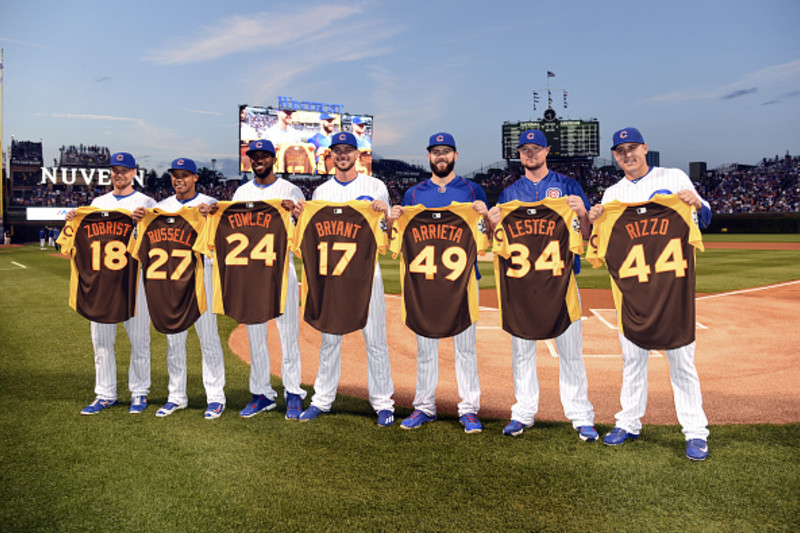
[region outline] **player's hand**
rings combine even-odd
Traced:
[[[281,205],[283,209],[288,210],[286,211],[294,212],[295,204],[292,200],[286,199],[285,199],[281,201]]]
[[[581,197],[576,195],[571,195],[566,197],[569,206],[579,217],[583,217],[586,213],[585,205]]]
[[[292,211],[292,214],[296,220],[298,220],[302,213],[304,208],[305,203],[305,199],[301,199],[294,203],[294,207]]]
[[[404,212],[404,208],[400,205],[392,206],[388,216],[387,217],[388,219],[393,221],[398,219],[402,216]]]
[[[131,217],[133,221],[137,223],[141,221],[145,216],[147,211],[146,212],[146,208],[142,207],[137,207],[132,213]]]
[[[388,218],[389,208],[386,203],[381,200],[373,200],[371,204],[371,208],[375,211],[384,213]]]
[[[678,198],[684,202],[694,207],[699,211],[702,207],[702,203],[697,194],[693,190],[689,189],[683,189],[677,193]]]
[[[590,208],[588,215],[589,221],[593,223],[603,214],[604,208],[602,204],[596,204]]]
[[[494,230],[500,222],[502,217],[502,213],[500,208],[497,206],[495,206],[489,210],[486,219],[488,222],[493,234]]]
[[[77,209],[70,209],[65,215],[65,221],[69,221],[73,220],[77,213]]]
[[[473,210],[484,217],[486,217],[488,213],[488,208],[485,202],[479,200],[475,200],[472,205]]]
[[[218,204],[216,203],[208,204],[202,203],[197,206],[199,212],[204,216],[212,215],[217,212],[219,208]]]

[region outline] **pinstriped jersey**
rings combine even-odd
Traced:
[[[472,209],[472,205],[467,203],[452,203],[448,207],[430,208],[420,205],[405,207],[403,215],[394,222],[390,249],[395,256],[401,255],[402,318],[405,324],[414,332],[426,337],[435,338],[451,337],[463,331],[479,318],[476,274],[474,267],[478,253],[483,253],[488,244],[488,239],[480,228],[482,217]]]
[[[196,249],[207,254],[214,252],[213,277],[213,312],[226,315],[244,324],[259,324],[276,317],[284,312],[288,284],[289,252],[293,229],[290,212],[282,208],[280,198],[262,201],[220,202],[216,213],[209,215]]]
[[[341,203],[313,200],[306,203],[297,225],[294,250],[303,260],[304,271],[301,298],[303,319],[318,330],[326,333],[343,335],[366,327],[378,252],[384,253],[386,246],[386,234],[381,228],[383,213],[372,210],[370,202],[357,200]]]
[[[80,207],[72,221],[67,222],[57,241],[63,253],[70,256],[71,269],[69,305],[82,316],[93,321],[103,323],[117,323],[131,318],[135,313],[136,292],[138,283],[138,265],[128,253],[128,244],[135,226],[129,211],[122,209],[111,209],[105,210],[94,207]]]
[[[532,203],[516,201],[498,204],[503,217],[494,234],[494,264],[501,323],[504,330],[520,338],[535,340],[553,338],[562,334],[570,324],[582,316],[573,267],[574,256],[583,252],[580,224],[576,214],[569,206],[565,198],[560,198]]]
[[[658,195],[648,202],[627,204],[615,201],[605,205],[603,214],[594,223],[587,259],[597,268],[605,261],[610,275],[620,332],[637,345],[649,349],[675,349],[689,344],[695,340],[695,249],[703,247],[694,209],[674,195]]]
[[[174,213],[157,208],[149,211],[137,225],[137,238],[131,240],[129,248],[132,256],[140,262],[144,273],[144,287],[152,323],[157,331],[168,334],[181,332],[189,328],[207,308],[203,272],[203,263],[200,253],[192,250],[204,224],[204,218],[195,208],[187,207]]]

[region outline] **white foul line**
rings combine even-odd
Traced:
[[[12,261],[11,262],[12,264],[19,267],[19,268],[26,269],[28,268],[22,264]]]
[[[728,292],[709,295],[704,296],[695,298],[697,300],[702,300],[721,297],[765,290],[799,284],[800,280],[793,281],[760,287],[759,287]]]

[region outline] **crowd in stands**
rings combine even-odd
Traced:
[[[734,165],[728,168],[708,171],[695,185],[702,196],[710,202],[714,213],[800,212],[800,156],[787,156],[764,159],[757,166]],[[92,188],[64,186],[13,191],[9,204],[19,206],[46,206],[75,207],[89,204],[94,197],[106,192],[104,188]],[[549,168],[578,180],[584,188],[591,205],[599,204],[604,190],[622,177],[621,171],[613,167],[594,168],[590,162],[550,162]],[[376,160],[375,174],[387,184],[392,204],[399,204],[405,191],[413,184],[428,177],[431,173],[419,167],[389,159],[385,165]],[[523,175],[519,163],[511,163],[507,169],[494,168],[473,178],[485,188],[491,204],[502,190]],[[221,200],[230,200],[241,182],[237,180],[204,183],[202,179],[197,187],[198,191]],[[174,193],[166,180],[150,181],[142,191],[160,201]],[[290,176],[291,180],[300,187],[306,198],[310,199],[316,187],[324,181],[325,177],[310,177]]]
[[[89,146],[82,145],[76,146],[72,145],[68,147],[63,145],[60,149],[60,166],[65,167],[83,167],[87,168],[94,167],[107,167],[110,163],[110,153],[109,148],[95,145]]]
[[[42,143],[30,141],[16,141],[12,139],[11,146],[11,165],[41,165],[43,160]]]

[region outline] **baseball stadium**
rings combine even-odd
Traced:
[[[114,70],[74,86],[76,105],[49,111],[44,88],[33,114],[20,115],[26,86],[14,78],[31,78],[44,56],[66,54],[75,71],[110,59],[94,47],[19,34],[0,21],[0,531],[797,531],[800,528],[800,146],[771,144],[756,155],[728,146],[720,163],[710,130],[723,137],[724,125],[698,121],[695,131],[674,124],[685,119],[679,106],[735,105],[752,97],[774,125],[797,116],[796,91],[785,80],[800,80],[800,61],[740,74],[741,82],[668,94],[643,84],[640,101],[616,86],[604,100],[581,102],[583,88],[618,77],[585,66],[568,106],[565,68],[536,59],[541,81],[524,90],[525,113],[485,99],[484,87],[468,94],[475,107],[450,109],[430,86],[442,73],[489,74],[509,46],[528,51],[524,27],[483,7],[481,21],[462,16],[478,40],[371,3],[239,8],[198,6],[195,14],[169,10],[168,26],[152,22],[195,45],[173,42],[142,49],[101,31],[112,50],[137,49],[138,59],[124,58],[130,72],[170,69],[170,83],[155,82],[169,129],[143,113],[137,101],[116,111],[104,107],[122,93]],[[214,86],[222,79],[260,88],[207,93],[172,77],[174,73]],[[153,19],[125,7],[96,20],[145,26]],[[427,56],[413,53],[416,40],[435,45],[424,50],[466,50],[434,67]],[[365,80],[385,84],[370,93],[339,91],[358,66]],[[495,163],[469,159],[468,150],[490,142]],[[190,70],[218,57],[233,61],[234,70]],[[780,46],[783,17],[764,15],[775,27],[769,46]],[[651,32],[634,32],[651,54],[659,49]],[[262,51],[270,51],[269,77],[256,73]],[[659,27],[660,8],[635,20]],[[417,99],[412,117],[393,95]],[[62,131],[59,122],[106,126]],[[659,115],[636,121],[642,109],[661,106]],[[557,32],[565,58],[590,52],[572,50]],[[620,43],[616,51],[640,58],[637,48]],[[203,36],[179,31],[183,23],[197,24]],[[344,31],[360,46],[338,48]],[[442,5],[428,6],[429,15],[451,15]],[[332,101],[281,96],[317,93]],[[583,25],[583,34],[618,43]],[[418,67],[405,66],[405,58],[425,58]],[[8,8],[17,21],[31,10]],[[446,30],[447,40],[419,36]],[[715,59],[712,44],[696,45]],[[407,150],[404,135],[419,136]]]

